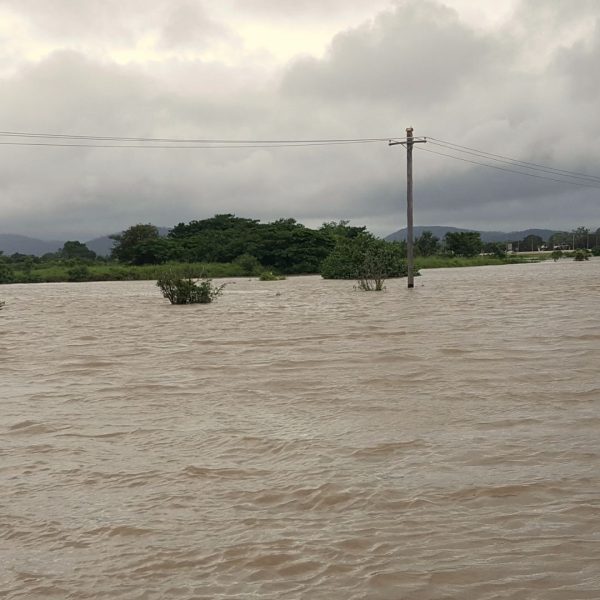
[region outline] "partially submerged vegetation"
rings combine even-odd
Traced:
[[[218,286],[213,284],[211,279],[204,276],[199,279],[195,279],[189,276],[182,276],[173,272],[165,272],[157,279],[157,285],[160,289],[164,297],[168,299],[170,303],[179,305],[186,304],[205,304],[213,302],[223,291],[225,284]]]
[[[407,270],[404,244],[397,242],[388,242],[375,238],[366,232],[360,232],[351,237],[339,236],[332,252],[324,261],[321,268],[321,276],[327,279],[356,279],[358,289],[365,291],[383,291],[385,279],[406,276]]]
[[[585,261],[589,260],[589,253],[585,250],[584,250],[578,249],[580,250],[576,250],[573,254],[573,257],[575,261]]]
[[[285,276],[276,274],[271,271],[264,271],[260,274],[259,279],[261,281],[274,281],[285,280],[286,278]]]
[[[114,238],[114,247],[110,258],[97,256],[82,243],[75,241],[66,242],[61,250],[41,257],[19,254],[4,257],[0,251],[0,284],[21,283],[142,280],[156,280],[168,273],[183,278],[259,277],[262,281],[271,281],[286,275],[319,273],[325,278],[357,280],[360,288],[383,289],[383,281],[388,278],[406,276],[406,245],[405,241],[389,242],[377,238],[363,227],[352,227],[347,221],[329,222],[316,229],[308,228],[292,219],[280,219],[270,224],[226,214],[203,220],[177,224],[165,238],[153,224],[136,224]],[[568,234],[554,234],[547,243],[536,235],[511,243],[483,243],[478,232],[448,232],[442,241],[427,230],[414,241],[415,269],[508,264],[569,257],[586,261],[588,244],[600,240],[599,232],[592,234],[585,228],[581,227]],[[557,246],[554,252],[536,252],[553,243]],[[506,252],[509,247],[528,250],[528,252]],[[594,246],[591,251],[596,256],[600,255],[600,246]],[[573,247],[578,251],[585,251],[584,255],[573,255]]]

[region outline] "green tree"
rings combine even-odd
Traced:
[[[218,214],[213,217],[202,220],[191,220],[188,224],[180,223],[171,230],[168,235],[171,238],[188,238],[206,233],[210,231],[229,231],[234,230],[238,231],[255,229],[259,222],[258,220],[249,219],[237,217],[235,215],[227,213],[228,214]]]
[[[364,233],[354,238],[338,238],[335,248],[323,262],[321,269],[322,277],[328,279],[361,279],[376,264],[378,273],[381,279],[406,276],[407,271],[401,244],[394,242],[389,242],[375,238],[369,233]]]
[[[262,270],[262,266],[256,257],[252,255],[245,253],[235,258],[233,262],[241,267],[244,273],[244,275],[249,276],[253,275],[260,274]]]
[[[482,251],[487,254],[490,254],[498,258],[505,258],[507,253],[507,244],[504,242],[489,242],[483,244],[483,248]]]
[[[555,232],[550,236],[548,244],[551,249],[565,249],[572,246],[572,237],[570,233],[564,232]]]
[[[590,230],[584,226],[580,226],[573,230],[571,234],[573,241],[573,249],[582,248],[588,248],[589,242]]]
[[[68,269],[67,273],[67,277],[69,282],[81,282],[91,280],[92,274],[88,266],[84,264],[75,265]]]
[[[136,244],[133,249],[133,257],[128,261],[135,265],[150,264],[161,264],[173,259],[176,254],[174,240],[159,237],[144,240]]]
[[[12,254],[8,258],[9,262],[16,265],[22,263],[35,263],[40,262],[38,258],[34,256],[16,252]]]
[[[337,222],[333,221],[323,223],[319,230],[324,233],[331,236],[333,239],[337,239],[341,237],[348,238],[354,238],[366,232],[366,227],[364,226],[357,227],[353,226],[349,226],[349,220],[341,220]]]
[[[64,259],[76,259],[93,261],[96,257],[96,253],[89,249],[85,244],[78,241],[67,241],[59,252],[59,256]]]
[[[160,239],[158,228],[154,225],[150,224],[138,224],[130,227],[119,235],[110,236],[115,242],[111,253],[111,257],[121,262],[130,263],[135,263],[137,252],[137,246],[143,243]]]
[[[544,244],[544,240],[539,236],[531,234],[522,239],[519,243],[519,248],[521,252],[538,251],[540,247]]]
[[[174,258],[189,262],[230,262],[242,254],[250,254],[255,255],[254,248],[260,235],[258,230],[266,227],[255,220],[235,217],[231,214],[220,214],[208,219],[191,221],[187,224],[180,223],[170,231],[169,238],[175,243]]]
[[[440,247],[439,238],[433,235],[431,231],[425,230],[415,241],[415,251],[417,255],[424,256],[431,256],[437,253]]]
[[[0,261],[0,284],[14,283],[15,279],[15,274],[13,268],[7,263],[3,261]]]
[[[446,251],[453,255],[467,257],[477,256],[481,251],[483,246],[479,232],[448,232],[445,236]]]
[[[293,274],[316,273],[320,271],[323,260],[329,255],[335,244],[334,240],[322,231],[310,229],[292,219],[280,219],[274,222],[261,227],[250,253],[254,255],[263,266],[272,268],[283,273]]]

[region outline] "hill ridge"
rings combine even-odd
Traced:
[[[463,228],[448,226],[425,226],[419,225],[414,227],[414,236],[418,237],[425,231],[429,231],[435,236],[442,239],[447,232],[471,232],[475,231],[480,233],[483,242],[501,242],[518,241],[523,239],[529,235],[536,235],[547,241],[552,234],[559,232],[559,230],[555,230],[538,228],[531,228],[523,230],[507,232],[499,231],[490,231],[467,228]],[[383,238],[388,241],[406,240],[406,228],[403,228]]]

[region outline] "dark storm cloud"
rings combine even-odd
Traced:
[[[297,59],[271,81],[250,64],[233,66],[182,57],[123,65],[95,58],[84,51],[59,51],[0,80],[0,109],[4,130],[44,131],[79,134],[247,139],[402,136],[407,125],[415,126],[415,135],[426,135],[504,155],[566,169],[600,174],[600,114],[595,107],[600,85],[596,66],[600,57],[600,37],[595,4],[552,2],[522,2],[513,21],[487,34],[470,28],[451,10],[433,1],[404,1],[361,26],[336,35],[323,59]],[[251,150],[155,150],[27,148],[0,146],[0,202],[3,231],[52,237],[91,237],[141,222],[169,225],[226,211],[267,220],[290,215],[312,225],[331,219],[350,218],[383,234],[403,226],[404,149],[383,145]],[[549,227],[598,226],[597,191],[491,170],[424,152],[415,152],[415,216],[418,223],[513,229],[537,225]],[[158,43],[171,48],[186,48],[229,33],[213,20],[204,3],[153,1],[137,22],[130,21],[133,1],[114,7],[122,37],[157,23],[157,13],[163,16]],[[36,27],[46,27],[55,35],[95,16],[101,31],[108,23],[106,14],[95,15],[98,3],[78,3],[61,24],[44,3],[24,0],[17,5]],[[529,37],[537,13],[547,29]],[[67,12],[72,3],[56,0],[57,12]],[[426,149],[448,152],[430,143]]]

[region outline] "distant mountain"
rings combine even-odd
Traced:
[[[495,242],[518,241],[523,239],[529,235],[535,235],[541,237],[544,241],[548,241],[549,237],[558,230],[538,229],[528,229],[526,230],[509,232],[493,231],[480,231],[482,242]],[[476,230],[444,226],[414,226],[414,238],[418,237],[425,231],[431,231],[433,235],[442,240],[447,232],[457,232],[474,231]],[[389,241],[402,240],[406,240],[406,230],[405,228],[388,235],[385,239]]]
[[[21,235],[5,234],[0,234],[0,249],[4,254],[8,256],[15,253],[38,256],[56,252],[64,246],[65,241],[48,241]],[[88,248],[100,256],[109,256],[114,242],[109,236],[104,236],[85,242]],[[162,227],[158,227],[160,236],[166,236],[171,228]]]
[[[39,256],[51,252],[55,252],[63,247],[65,241],[47,241],[20,235],[0,234],[0,250],[6,255],[17,253]],[[516,241],[524,239],[528,235],[538,235],[546,241],[557,230],[539,229],[529,229],[521,231],[508,232],[492,231],[479,231],[483,242],[493,242]],[[108,236],[103,236],[85,242],[88,248],[100,256],[108,256],[115,242]],[[469,229],[446,226],[414,226],[414,237],[420,236],[424,230],[430,231],[441,240],[447,232],[474,231]],[[406,229],[402,229],[389,235],[385,239],[389,241],[406,239]],[[158,227],[161,236],[166,236],[171,229],[166,227]]]
[[[60,249],[64,245],[64,241],[46,241],[21,235],[5,234],[0,234],[0,250],[6,255],[17,253],[40,256],[47,253],[53,253]]]
[[[85,245],[99,256],[108,256],[110,253],[115,241],[108,236],[102,236],[85,242]]]

